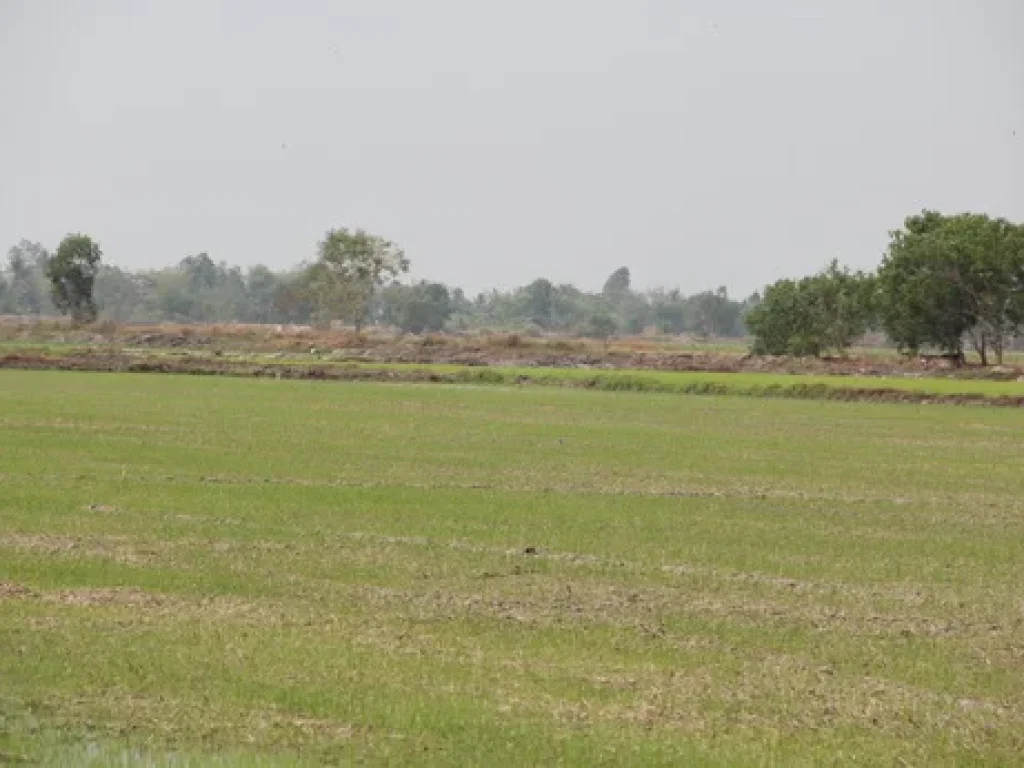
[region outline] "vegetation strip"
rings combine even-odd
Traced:
[[[1024,406],[1024,387],[1019,394],[1005,394],[1006,382],[952,382],[946,379],[926,382],[914,380],[912,385],[947,389],[943,391],[894,386],[863,386],[860,379],[826,381],[821,377],[707,373],[603,371],[545,368],[530,369],[496,366],[421,365],[356,363],[296,364],[284,362],[249,362],[191,356],[174,358],[147,356],[88,354],[60,355],[30,354],[8,354],[0,357],[0,369],[217,375],[263,378],[346,381],[424,382],[458,384],[534,385],[614,391],[791,398],[798,399],[1014,407]],[[948,391],[948,387],[959,385],[974,391]]]

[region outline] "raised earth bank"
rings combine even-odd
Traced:
[[[0,354],[0,369],[157,373],[343,381],[374,381],[553,386],[592,389],[689,394],[706,394],[928,404],[973,405],[1024,407],[1024,383],[1016,380],[909,376],[872,379],[872,373],[823,374],[805,369],[800,373],[779,373],[762,369],[753,372],[743,366],[744,358],[736,358],[736,367],[700,367],[701,357],[676,355],[675,367],[645,367],[574,365],[562,357],[553,365],[537,360],[511,360],[488,364],[474,359],[456,363],[449,357],[394,361],[328,355],[326,361],[311,353],[308,360],[289,359],[280,353],[269,355],[226,355],[221,352],[158,353],[144,350],[109,351],[81,349],[13,350]],[[696,362],[692,367],[681,367],[686,359]]]

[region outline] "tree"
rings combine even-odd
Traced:
[[[631,277],[629,267],[620,267],[613,272],[607,279],[603,288],[603,294],[608,297],[620,297],[630,292],[631,288]]]
[[[592,338],[606,340],[615,333],[617,328],[615,320],[611,313],[604,311],[599,311],[590,316],[582,329],[582,335]]]
[[[729,299],[727,289],[720,286],[716,291],[705,291],[691,298],[690,303],[692,307],[693,321],[691,325],[701,336],[710,337],[733,334],[739,316],[740,306]]]
[[[44,290],[39,281],[40,272],[44,272],[49,255],[41,244],[23,239],[8,250],[8,271],[10,275],[10,281],[8,285],[6,304],[8,311],[21,314],[40,314],[44,308]]]
[[[759,291],[754,291],[751,295],[739,303],[739,311],[735,329],[738,336],[743,336],[747,335],[749,331],[746,320],[751,311],[761,303],[762,299],[761,295]]]
[[[589,311],[590,303],[587,295],[571,284],[564,283],[557,286],[553,295],[553,302],[554,326],[561,329],[571,329],[585,320]]]
[[[789,279],[782,279],[767,287],[761,302],[749,312],[746,318],[746,325],[754,337],[752,352],[759,355],[821,355],[823,342],[816,330],[815,309],[806,283]]]
[[[94,295],[97,305],[102,306],[104,317],[119,322],[125,322],[133,320],[136,313],[142,308],[147,288],[147,282],[142,276],[126,272],[115,266],[103,265],[97,273],[94,288]]]
[[[274,272],[264,265],[256,265],[249,268],[245,281],[246,305],[245,319],[251,322],[266,323],[271,321],[274,311],[274,298],[280,286],[280,280]]]
[[[874,322],[876,311],[875,295],[876,283],[874,276],[860,272],[852,273],[846,268],[841,268],[834,258],[827,268],[812,279],[824,348],[842,352],[867,332]]]
[[[197,255],[184,257],[179,265],[179,269],[186,275],[190,292],[195,292],[212,288],[218,283],[221,277],[221,271],[207,253],[203,252]]]
[[[413,333],[434,332],[441,331],[453,311],[453,301],[447,287],[443,284],[422,281],[416,284],[409,286],[395,282],[383,289],[380,295],[382,308],[381,315],[383,322],[400,327],[403,331]]]
[[[686,304],[678,289],[667,291],[659,289],[650,292],[649,299],[652,309],[653,319],[661,332],[675,334],[680,334],[685,331],[686,323]]]
[[[93,296],[93,287],[96,275],[99,269],[102,255],[100,247],[89,236],[82,234],[68,234],[60,244],[54,256],[47,260],[46,274],[51,283],[51,292],[54,304],[62,314],[70,314],[76,322],[87,322],[95,319],[97,312]]]
[[[988,352],[993,352],[1001,365],[1006,341],[1017,334],[1024,317],[1024,229],[1005,220],[976,215],[960,215],[949,219],[942,228],[944,248],[952,249],[957,267],[948,271],[963,296],[963,305],[972,323],[968,335],[983,364],[988,364]]]
[[[965,339],[970,339],[985,366],[991,350],[1000,362],[1007,339],[1017,334],[1024,320],[1024,228],[1008,221],[975,214],[944,216],[932,210],[906,218],[903,229],[892,232],[889,247],[878,274],[879,300],[883,328],[901,350],[916,354],[922,346],[932,345],[962,360]]]
[[[304,324],[310,322],[316,310],[313,292],[310,282],[310,271],[308,267],[296,272],[282,276],[280,283],[274,293],[272,302],[275,314],[279,321]]]
[[[818,356],[829,350],[842,352],[867,331],[873,321],[874,303],[874,280],[863,273],[851,273],[834,261],[824,270],[816,275],[796,280],[780,280],[766,288],[763,298],[748,311],[743,321],[754,336],[753,353],[758,354]]]
[[[554,323],[555,287],[549,280],[542,278],[534,281],[522,289],[521,297],[525,304],[525,311],[529,321],[544,329],[550,329]]]
[[[345,228],[328,230],[318,247],[318,261],[308,269],[309,283],[321,321],[340,319],[347,321],[359,330],[365,322],[370,301],[374,293],[384,282],[408,271],[409,263],[402,250],[391,242],[358,229],[353,232]]]
[[[619,326],[625,333],[640,334],[653,320],[654,315],[651,306],[644,296],[629,292],[623,295],[617,302],[617,313],[620,320]]]

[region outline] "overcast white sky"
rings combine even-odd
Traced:
[[[416,275],[478,289],[519,285],[540,276],[597,289],[614,267],[630,266],[637,287],[678,286],[687,293],[723,284],[742,295],[778,277],[813,272],[834,256],[855,267],[874,268],[892,228],[921,207],[982,211],[1024,221],[1024,1],[1000,0],[294,0],[0,0],[0,247],[27,237],[53,247],[67,231],[86,231],[101,241],[107,261],[132,268],[165,266],[199,250],[232,263],[287,267],[312,256],[317,240],[329,226],[363,227],[403,245]]]

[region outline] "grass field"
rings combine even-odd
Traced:
[[[1024,414],[1020,409],[969,409],[563,389],[337,383],[172,376],[0,371],[0,761],[52,764],[254,765],[347,763],[504,764],[1019,764],[1024,744]]]

